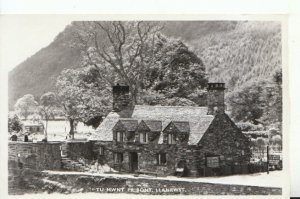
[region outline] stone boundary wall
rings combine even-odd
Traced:
[[[59,142],[36,143],[28,142],[8,142],[8,163],[9,161],[8,169],[17,167],[27,168],[40,171],[45,169],[50,170],[55,170],[60,169],[60,165],[61,157],[60,147],[61,143]],[[14,165],[15,162],[19,165]]]
[[[31,170],[39,171],[46,170],[61,170],[61,158],[60,147],[61,143],[57,142],[53,143],[50,142],[44,143],[20,142],[8,142],[8,179],[9,187],[20,186],[20,183],[25,175],[26,171]]]

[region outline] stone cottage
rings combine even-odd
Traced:
[[[98,160],[102,163],[106,163],[115,169],[122,172],[139,173],[151,173],[161,175],[176,175],[195,176],[224,175],[234,173],[233,169],[236,165],[242,168],[247,166],[251,158],[250,142],[225,112],[224,95],[225,87],[225,83],[208,83],[208,87],[207,106],[203,107],[177,106],[164,106],[132,105],[128,86],[117,85],[113,87],[113,110],[104,120],[90,139],[93,143],[93,150]],[[236,173],[241,173],[244,169],[239,169]]]

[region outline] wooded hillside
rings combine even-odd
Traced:
[[[209,21],[203,22],[166,22],[162,31],[165,35],[183,40],[198,56],[202,60],[210,81],[224,81],[227,85],[228,91],[233,91],[253,80],[258,81],[260,80],[271,79],[276,70],[281,69],[281,34],[280,23],[274,22],[251,22],[243,21],[239,22]],[[17,99],[28,93],[33,94],[38,99],[43,93],[54,90],[56,79],[63,69],[79,67],[81,62],[79,49],[71,48],[69,44],[70,37],[69,32],[73,28],[71,24],[61,33],[57,36],[51,44],[26,60],[15,68],[9,74],[9,106],[11,110]]]

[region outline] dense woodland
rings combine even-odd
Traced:
[[[206,82],[211,81],[225,82],[227,86],[226,95],[227,111],[235,121],[245,125],[252,130],[256,128],[260,130],[275,129],[281,131],[282,112],[281,31],[280,23],[274,22],[252,22],[244,21],[236,22],[212,21],[210,22],[150,22],[144,23],[134,22],[126,24],[120,23],[74,22],[58,35],[52,43],[16,67],[9,75],[9,106],[12,111],[17,100],[27,94],[32,94],[36,100],[48,92],[54,92],[62,110],[69,120],[90,123],[96,117],[100,118],[108,113],[111,107],[111,86],[118,82],[130,85],[130,90],[135,104],[187,105],[192,106],[205,105],[206,97]]]

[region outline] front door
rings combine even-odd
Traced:
[[[130,168],[131,172],[135,172],[138,168],[138,154],[135,152],[130,152]]]

